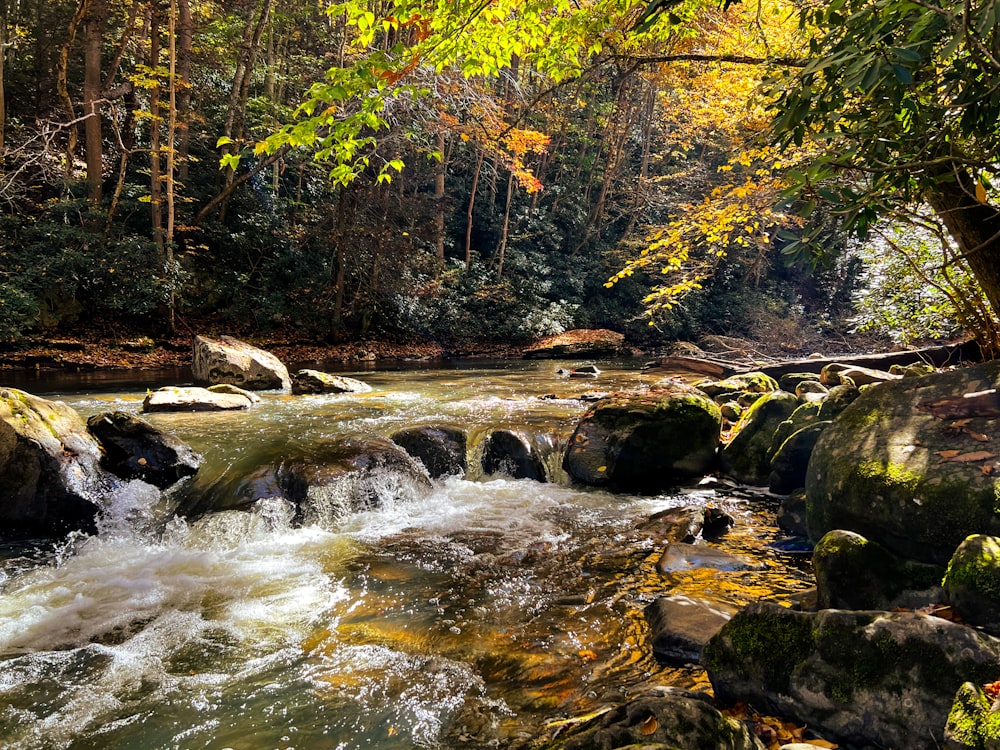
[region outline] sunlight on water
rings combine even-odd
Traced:
[[[808,584],[762,548],[767,536],[756,520],[761,513],[705,485],[678,496],[629,497],[568,487],[561,468],[562,446],[587,404],[567,397],[599,385],[555,377],[555,363],[479,369],[361,374],[375,388],[371,393],[296,397],[266,392],[260,405],[242,413],[146,415],[152,424],[175,433],[205,455],[205,464],[187,489],[229,492],[254,471],[288,460],[309,460],[334,436],[357,432],[383,437],[413,425],[458,425],[470,436],[470,476],[422,484],[377,470],[350,491],[371,500],[360,506],[345,502],[344,489],[312,488],[310,511],[301,517],[280,493],[258,499],[250,510],[227,510],[189,521],[171,517],[171,502],[140,481],[105,488],[97,536],[74,536],[55,547],[0,547],[0,748],[23,750],[292,748],[296,750],[497,747],[532,736],[548,720],[619,699],[650,681],[704,685],[701,671],[662,669],[651,660],[641,608],[664,589],[738,602],[772,591],[794,592]],[[765,560],[756,571],[683,571],[665,577],[654,570],[660,544],[643,520],[661,509],[686,504],[715,504],[735,515],[740,523],[723,544],[728,550]],[[549,483],[481,475],[475,465],[477,445],[498,428],[523,433],[546,466]],[[139,413],[144,387],[133,393],[61,396],[85,416],[112,408]],[[633,364],[602,375],[601,389],[646,382]]]

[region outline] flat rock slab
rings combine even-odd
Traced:
[[[143,402],[143,412],[220,411],[247,409],[252,404],[249,399],[239,394],[221,393],[210,391],[206,388],[167,386],[147,395]]]
[[[679,595],[658,598],[643,610],[650,628],[654,656],[661,662],[678,666],[691,663],[699,663],[705,645],[736,613],[737,607]]]
[[[688,571],[693,569],[704,568],[726,571],[759,570],[767,568],[765,563],[756,563],[747,558],[731,554],[703,544],[670,543],[667,547],[657,563],[657,570],[661,573],[665,574]]]
[[[292,379],[292,392],[296,394],[345,393],[362,393],[372,391],[371,386],[359,380],[348,377],[334,375],[320,371],[309,369],[304,369],[296,372]]]

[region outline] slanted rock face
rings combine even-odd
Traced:
[[[127,480],[140,479],[163,489],[185,477],[194,475],[203,461],[202,457],[174,435],[160,430],[147,422],[134,416],[119,411],[97,414],[88,419],[87,428],[98,440],[104,452],[101,464],[109,471],[119,477]]]
[[[195,336],[193,344],[192,374],[196,383],[210,385],[228,383],[248,390],[291,389],[291,381],[286,367],[272,354],[228,336],[223,336],[217,339]]]
[[[422,426],[407,429],[394,433],[391,437],[392,441],[401,447],[410,455],[421,461],[432,478],[440,478],[445,476],[464,475],[467,467],[467,437],[464,431],[446,426]]]
[[[995,449],[990,447],[1000,436],[1000,412],[989,398],[965,398],[966,394],[987,392],[1000,386],[1000,361],[917,379],[907,379],[867,387],[821,435],[812,454],[806,478],[809,534],[815,541],[834,528],[855,531],[900,556],[940,564],[946,564],[957,546],[970,534],[1000,534],[1000,472]]]
[[[736,614],[706,646],[703,658],[717,698],[725,702],[745,701],[761,711],[793,718],[843,742],[918,750],[937,750],[942,744],[944,727],[956,692],[965,681],[987,684],[1000,672],[1000,641],[966,626],[922,614],[825,610],[816,613],[796,612],[772,603],[755,603]]]
[[[34,536],[58,536],[73,530],[93,531],[99,508],[93,499],[108,476],[100,467],[100,447],[77,412],[60,402],[49,401],[16,389],[1,389],[0,394],[0,536],[7,538]]]
[[[720,438],[721,414],[718,406],[702,392],[688,386],[674,384],[669,387],[638,395],[620,395],[601,400],[580,422],[571,439],[562,464],[572,479],[583,484],[641,491],[653,491],[670,487],[681,480],[704,474],[714,466]]]
[[[143,401],[143,412],[209,411],[225,411],[247,409],[252,403],[250,399],[240,394],[218,392],[198,387],[187,387],[167,386],[148,394]]]
[[[293,377],[291,386],[293,394],[347,393],[362,393],[372,391],[371,386],[359,380],[343,376],[339,376],[311,369],[305,369],[297,371]]]

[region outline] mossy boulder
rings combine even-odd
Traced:
[[[895,375],[885,371],[853,365],[849,365],[837,363],[830,363],[822,368],[820,380],[824,385],[840,385],[847,381],[859,387],[865,385],[887,382],[900,379],[900,375]]]
[[[797,406],[787,419],[779,424],[774,433],[770,450],[772,458],[784,442],[794,433],[820,421],[819,417],[821,402],[810,401]]]
[[[697,384],[698,388],[703,391],[716,401],[729,401],[732,397],[744,394],[763,394],[778,391],[778,383],[770,376],[761,372],[739,373],[718,381],[704,381]]]
[[[959,688],[948,716],[944,737],[946,750],[1000,750],[1000,713],[994,709],[993,701],[987,697],[982,687],[967,681]]]
[[[807,372],[799,372],[795,373],[788,373],[781,375],[778,381],[779,389],[788,392],[794,393],[799,383],[806,382],[814,382],[819,383],[820,377],[819,373]]]
[[[809,459],[817,441],[830,422],[818,422],[795,432],[784,441],[772,458],[768,483],[770,491],[779,494],[788,494],[796,489],[804,488]]]
[[[663,687],[604,713],[589,722],[582,723],[579,730],[572,732],[564,739],[544,745],[549,750],[611,750],[615,748],[633,748],[645,750],[763,750],[764,746],[749,730],[744,723],[725,716],[714,707],[709,696],[676,688]]]
[[[967,537],[957,549],[948,565],[943,583],[949,601],[957,613],[966,621],[995,634],[1000,632],[1000,537],[977,534]]]
[[[820,404],[820,410],[817,418],[822,421],[832,421],[860,396],[860,389],[853,385],[846,384],[832,387]]]
[[[753,485],[766,485],[771,471],[772,441],[779,425],[790,417],[799,404],[795,396],[786,392],[776,391],[762,396],[744,413],[736,427],[737,434],[722,451],[721,462],[723,470],[741,482]]]
[[[572,479],[583,484],[609,487],[632,491],[656,491],[676,485],[679,481],[702,475],[714,467],[720,439],[721,414],[718,406],[700,390],[679,384],[672,385],[641,394],[622,394],[600,400],[583,418],[574,431],[564,456],[563,467]]]
[[[1000,437],[1000,417],[975,415],[977,404],[964,395],[1000,387],[1000,361],[912,380],[908,379],[868,387],[824,430],[812,454],[806,478],[809,534],[816,541],[833,528],[855,531],[900,556],[942,565],[948,562],[957,546],[971,533],[1000,534],[1000,471],[993,471],[993,451],[983,450],[991,436]],[[933,416],[941,402],[969,409],[959,425]],[[984,408],[983,414],[997,413]]]
[[[941,567],[899,558],[876,543],[852,532],[837,530],[828,533],[817,543],[813,553],[813,564],[817,585],[817,602],[820,609],[832,608],[860,610],[869,609],[887,609],[901,605],[929,604],[940,600],[940,583],[943,572]]]
[[[100,466],[101,452],[98,442],[88,431],[82,417],[66,404],[41,398],[17,389],[0,389],[0,538],[60,536],[72,530],[93,531],[100,508],[97,499],[110,477]]]
[[[943,731],[957,689],[968,680],[980,684],[993,680],[1000,671],[1000,641],[963,625],[921,614],[867,611],[824,610],[814,613],[793,611],[773,603],[751,604],[733,617],[707,645],[703,657],[717,698],[725,702],[745,701],[762,712],[789,717],[847,744],[924,750],[938,750],[943,740]]]

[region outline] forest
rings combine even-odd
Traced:
[[[1000,342],[1000,219],[994,206],[1000,100],[993,95],[1000,70],[998,9],[994,2],[706,0],[491,0],[309,3],[302,0],[0,0],[0,341],[9,346],[81,330],[103,338],[221,330],[241,335],[273,334],[330,343],[367,338],[463,343],[520,342],[572,328],[611,328],[642,346],[715,334],[738,336],[792,352],[867,332],[886,345],[971,334],[991,356]]]

